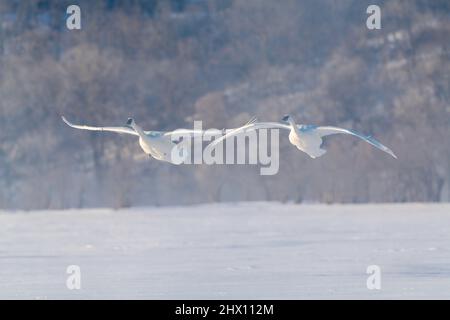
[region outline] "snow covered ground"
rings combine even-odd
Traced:
[[[400,298],[450,298],[450,204],[362,205],[288,205],[260,202],[256,203],[218,204],[187,207],[142,208],[114,211],[105,209],[0,213],[0,298],[63,299],[96,298],[181,299],[268,299],[357,298],[361,299]],[[368,290],[366,286],[366,270],[368,265],[378,265],[381,269],[381,290]],[[77,264],[81,269],[81,290],[69,290],[66,286],[66,267]]]

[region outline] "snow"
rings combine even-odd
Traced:
[[[106,209],[22,212],[0,212],[0,299],[91,299],[96,298],[131,299],[335,299],[450,298],[450,204],[324,205],[303,205],[256,202],[257,203],[214,204],[188,207],[136,208],[115,211]],[[81,269],[81,290],[69,290],[66,286],[66,270],[69,265],[78,265]],[[366,285],[368,265],[378,265],[381,269],[381,290],[368,290]]]

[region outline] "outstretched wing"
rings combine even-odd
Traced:
[[[219,138],[215,139],[212,143],[208,145],[208,148],[212,148],[214,147],[226,139],[248,132],[260,129],[285,129],[290,130],[289,126],[281,123],[271,122],[262,122],[256,123],[253,119],[243,126],[235,129],[231,129],[226,132],[226,134]]]
[[[138,135],[133,129],[126,127],[97,127],[82,125],[77,125],[73,124],[67,120],[64,116],[62,116],[62,120],[69,126],[73,128],[84,130],[97,131],[107,131],[112,132],[123,133],[138,136]]]
[[[382,144],[371,136],[366,136],[359,133],[355,131],[341,128],[337,127],[327,126],[319,126],[321,127],[316,127],[314,130],[322,137],[337,134],[347,134],[352,135],[361,139],[367,142],[373,146],[389,154],[393,157],[397,159],[397,157],[392,150]]]
[[[224,129],[220,130],[216,129],[201,130],[183,129],[176,129],[176,130],[168,132],[167,131],[164,135],[175,139],[175,140],[180,137],[190,137],[195,138],[200,137],[209,138],[207,139],[215,138],[219,136],[234,130],[237,130],[235,129]],[[258,119],[256,117],[252,117],[244,126],[255,123]]]
[[[190,137],[194,138],[206,136],[215,136],[219,135],[223,132],[222,131],[217,129],[203,130],[182,129],[177,129],[172,131],[164,133],[164,136],[168,136],[172,138],[176,139],[180,137]]]

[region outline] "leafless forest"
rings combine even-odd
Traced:
[[[0,0],[0,209],[33,209],[107,206],[112,207],[147,205],[180,205],[205,202],[265,200],[274,201],[341,203],[432,201],[450,201],[450,0],[365,1],[359,0],[249,0],[220,0],[76,1],[81,8],[82,30],[66,29],[66,8],[72,1],[29,0],[25,1]],[[241,125],[254,115],[263,121],[278,121],[285,113],[291,113],[299,123],[342,126],[372,135],[394,150],[399,159],[395,160],[365,143],[348,136],[331,136],[326,144],[329,153],[315,161],[289,144],[286,133],[281,133],[280,172],[273,176],[260,176],[258,166],[228,165],[174,165],[150,159],[143,154],[134,137],[113,134],[76,131],[64,125],[59,116],[64,115],[75,122],[97,125],[123,125],[130,115],[147,130],[171,130],[182,127],[191,128],[193,120],[202,120],[206,127],[227,128]],[[377,3],[382,9],[382,30],[368,30],[366,7]]]

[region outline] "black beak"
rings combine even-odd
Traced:
[[[283,121],[287,122],[289,118],[289,115],[285,115],[282,119],[282,121]]]

